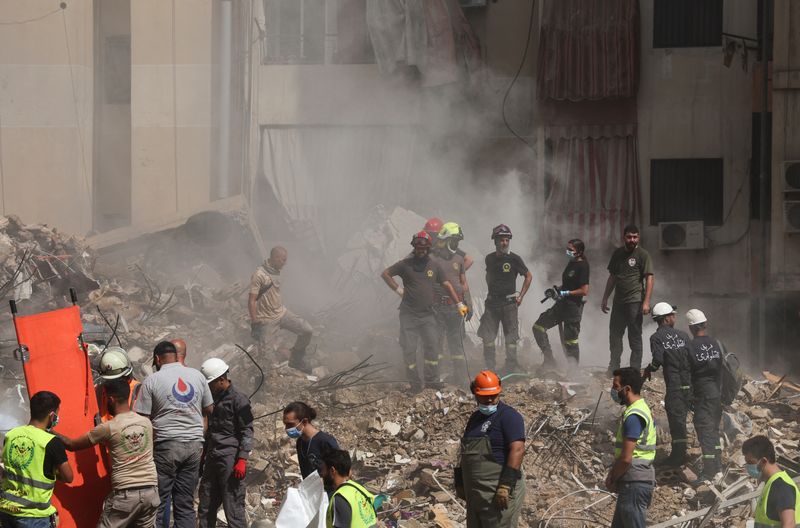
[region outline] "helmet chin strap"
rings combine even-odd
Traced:
[[[446,245],[447,248],[451,254],[455,254],[457,251],[458,247],[457,242],[454,248],[453,246],[452,248],[453,242],[452,240],[448,240],[447,244]]]

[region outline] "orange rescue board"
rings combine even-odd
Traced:
[[[23,365],[29,396],[41,390],[48,390],[58,395],[61,400],[59,423],[55,430],[66,436],[74,438],[82,435],[94,427],[94,418],[98,411],[98,406],[87,356],[80,346],[78,337],[82,330],[79,306],[65,308],[33,315],[15,316],[14,320],[18,342],[27,348],[29,360]],[[108,466],[103,448],[97,446],[75,453],[67,452],[69,461],[74,471],[74,481],[68,485],[58,482],[55,488],[54,501],[60,517],[60,528],[83,528],[96,526],[102,510],[103,501],[111,488]]]

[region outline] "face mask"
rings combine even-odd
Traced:
[[[491,405],[487,405],[479,404],[478,407],[480,412],[485,415],[491,415],[496,412],[498,408],[498,404]]]
[[[566,250],[566,254],[570,259],[574,259],[576,256],[575,252],[572,251],[568,249]]]
[[[53,412],[53,416],[52,421],[50,425],[46,430],[49,432],[51,430],[55,427],[56,427],[59,422],[59,416]]]
[[[625,401],[623,397],[620,393],[622,391],[617,391],[612,388],[610,391],[612,399],[612,400],[621,405],[625,405]]]
[[[300,425],[297,426],[297,427],[286,429],[286,433],[289,438],[296,439],[300,437],[301,435]]]
[[[758,464],[745,464],[745,467],[747,472],[749,476],[753,478],[760,479],[761,475],[761,472],[758,467]]]

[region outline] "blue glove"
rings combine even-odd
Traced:
[[[560,290],[559,292],[559,296],[562,297],[568,297],[570,292],[568,291],[570,290]]]

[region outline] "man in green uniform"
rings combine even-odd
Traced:
[[[750,438],[743,443],[742,450],[745,460],[747,473],[752,477],[766,482],[756,507],[755,514],[755,528],[774,527],[793,528],[800,524],[800,494],[797,486],[787,473],[776,464],[776,457],[774,447],[771,442],[766,436],[761,435]]]
[[[73,471],[68,461],[63,443],[51,431],[58,422],[58,414],[61,402],[57,395],[48,391],[40,391],[32,396],[30,402],[30,420],[28,425],[13,428],[6,434],[3,452],[4,474],[0,491],[0,526],[7,528],[51,528],[57,525],[57,512],[51,501],[56,480],[71,484],[73,477]]]
[[[351,465],[351,459],[348,451],[336,449],[330,449],[322,451],[322,476],[325,488],[335,490],[331,497],[326,517],[326,528],[367,528],[377,526],[377,516],[373,505],[375,497],[360,484],[350,479]]]

